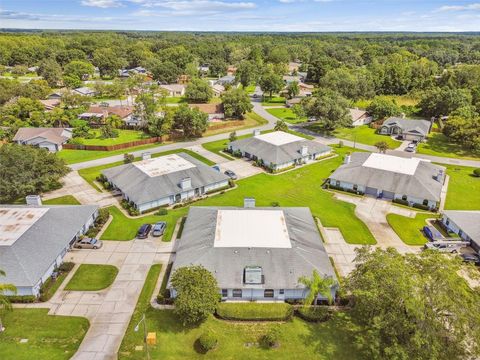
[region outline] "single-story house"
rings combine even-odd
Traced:
[[[316,224],[308,207],[290,208],[255,208],[253,199],[246,199],[245,208],[229,207],[191,207],[182,234],[182,240],[177,243],[176,254],[172,267],[171,275],[179,268],[192,265],[200,265],[210,271],[217,280],[219,293],[224,301],[273,301],[300,300],[306,298],[309,291],[298,279],[303,276],[310,277],[315,269],[321,276],[336,279],[335,273],[321,239]],[[167,285],[172,297],[176,297],[176,292],[169,281]],[[331,295],[335,296],[337,285],[331,287]],[[325,300],[321,295],[317,300]]]
[[[41,102],[45,109],[45,111],[50,111],[59,106],[60,104],[60,99],[58,98],[53,98],[51,99],[43,100],[39,100],[40,104]]]
[[[372,122],[373,118],[369,115],[367,111],[358,109],[359,108],[355,108],[353,109],[349,109],[352,120],[352,126],[356,127],[357,126],[366,125]]]
[[[180,97],[185,95],[186,85],[182,84],[166,84],[164,85],[160,85],[160,88],[165,90],[170,97]]]
[[[147,70],[145,68],[141,67],[134,67],[136,68],[128,69],[122,69],[118,70],[118,73],[119,77],[129,77],[131,73],[140,74],[147,74]]]
[[[403,157],[376,153],[356,152],[345,157],[344,163],[331,174],[329,178],[330,185],[345,190],[351,190],[389,200],[398,199],[408,201],[409,205],[422,204],[432,209],[438,208],[441,198],[441,193],[445,178],[445,167],[436,165],[427,160],[413,157]]]
[[[73,90],[74,93],[79,94],[83,96],[94,96],[96,93],[94,89],[87,87],[81,87]]]
[[[94,205],[68,206],[0,205],[0,259],[1,269],[7,274],[2,279],[2,283],[9,283],[17,286],[17,295],[39,295],[41,285],[46,282],[59,265],[63,262],[64,256],[78,238],[87,231],[94,222],[98,214],[98,206]]]
[[[196,108],[205,113],[209,115],[208,116],[209,121],[217,119],[224,119],[225,117],[223,106],[223,104],[219,103],[221,104],[190,104],[189,107],[192,108]]]
[[[13,139],[17,144],[36,146],[47,149],[51,152],[56,152],[62,150],[62,145],[72,138],[72,129],[66,128],[19,128]]]
[[[220,97],[225,91],[225,87],[222,85],[218,84],[214,84],[211,86],[214,96],[216,97]]]
[[[432,125],[431,121],[427,120],[415,120],[395,117],[391,117],[384,121],[379,130],[379,134],[390,135],[401,135],[404,140],[413,140],[420,141],[424,140],[429,133]]]
[[[82,113],[78,115],[78,118],[84,120],[90,120],[95,119],[95,123],[103,123],[108,116],[115,115],[119,116],[128,126],[131,121],[133,112],[133,107],[125,106],[110,106],[106,107],[98,106],[90,106],[87,112]]]
[[[331,148],[327,146],[286,132],[278,131],[262,134],[256,129],[253,137],[242,139],[229,143],[228,147],[230,151],[235,152],[241,151],[242,156],[254,160],[261,160],[265,166],[270,168],[275,171],[302,164],[307,163],[331,153]]]
[[[287,108],[291,108],[292,106],[300,104],[304,97],[297,96],[290,99],[286,99],[286,106]]]
[[[219,84],[224,86],[227,84],[233,84],[235,81],[235,76],[231,75],[227,75],[225,76],[224,76],[215,81],[216,84]]]
[[[285,75],[283,76],[283,80],[285,84],[285,85],[289,85],[291,83],[295,81],[299,83],[303,80],[302,79],[299,75]]]
[[[478,252],[480,251],[480,211],[445,210],[441,220],[445,227],[456,234],[463,239],[470,242],[472,247]]]
[[[298,95],[306,97],[311,96],[314,90],[314,86],[312,85],[306,84],[302,82],[301,81],[298,85],[300,92],[300,94]]]
[[[185,153],[179,153],[153,158],[147,158],[141,161],[126,164],[103,170],[102,173],[113,186],[122,192],[123,198],[133,203],[140,213],[151,209],[174,204],[197,198],[214,191],[225,188],[229,185],[229,178],[198,160]]]
[[[60,88],[62,89],[58,89],[50,94],[49,95],[47,98],[49,100],[58,99],[58,100],[62,98],[65,93],[69,91],[65,88]]]

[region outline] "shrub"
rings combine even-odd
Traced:
[[[318,307],[308,306],[304,306],[297,309],[296,313],[298,316],[306,321],[313,322],[320,322],[327,321],[330,317],[331,315],[328,307],[324,306]]]
[[[75,264],[72,262],[63,262],[58,268],[59,271],[63,272],[67,272],[71,271],[74,267]]]
[[[473,170],[473,175],[476,177],[480,177],[480,168],[477,168]]]
[[[35,296],[31,295],[16,295],[14,296],[7,296],[8,300],[12,303],[32,303],[36,302],[37,298]]]
[[[98,224],[102,225],[106,223],[110,215],[108,209],[104,208],[100,208],[98,212],[98,216],[96,220],[96,224]]]
[[[280,203],[275,201],[273,202],[271,202],[271,207],[279,207],[280,205]]]
[[[200,346],[203,351],[207,352],[214,349],[217,346],[218,340],[214,333],[212,331],[206,330],[208,331],[203,332],[199,338],[198,341]]]
[[[412,205],[414,206],[412,207],[417,208],[423,210],[428,210],[426,211],[430,210],[430,207],[429,206],[417,203],[416,203]]]
[[[397,203],[403,205],[409,206],[409,202],[406,200],[401,199],[399,198],[395,198],[397,199],[393,199],[392,202]]]
[[[125,153],[124,156],[124,162],[125,164],[130,163],[134,161],[134,156],[133,154]]]
[[[103,183],[107,181],[107,177],[106,179],[105,175],[101,174],[100,175],[96,177],[96,180],[101,183]]]
[[[266,334],[262,336],[260,340],[260,344],[264,347],[269,348],[277,347],[279,344],[280,335],[279,328],[277,327],[272,327]]]
[[[166,215],[168,214],[168,210],[164,208],[160,208],[155,214],[155,215],[162,216]]]
[[[230,320],[253,321],[282,321],[290,319],[293,314],[293,308],[290,304],[282,303],[255,303],[220,303],[217,307],[217,316],[224,319]]]

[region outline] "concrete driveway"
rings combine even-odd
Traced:
[[[228,161],[220,164],[220,168],[223,173],[226,170],[232,170],[237,175],[238,179],[241,179],[262,173],[265,171],[260,167],[252,165],[253,161],[247,161],[243,159],[238,159],[236,160]]]

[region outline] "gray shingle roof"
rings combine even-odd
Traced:
[[[381,125],[390,127],[393,126],[397,126],[401,128],[404,133],[418,133],[425,136],[429,133],[431,122],[427,120],[414,120],[402,118],[395,117],[391,117],[384,121],[385,122]]]
[[[306,145],[308,148],[308,153],[311,154],[315,153],[320,154],[331,150],[331,148],[317,142],[305,139],[281,145],[276,145],[262,140],[254,136],[249,138],[241,139],[230,143],[230,145],[243,151],[256,156],[266,162],[274,164],[281,164],[296,160],[302,157],[300,153],[302,146]]]
[[[132,163],[122,165],[101,171],[102,173],[124,193],[128,196],[129,199],[137,204],[143,204],[182,192],[180,185],[181,180],[190,176],[192,188],[193,189],[227,180],[230,179],[225,175],[215,170],[189,155],[185,153],[175,154],[194,164],[195,167],[166,174],[154,177],[149,176],[139,169]]]
[[[17,286],[35,286],[61,252],[81,229],[98,208],[96,205],[84,205],[80,206],[41,206],[50,209],[38,220],[10,246],[0,246],[0,268],[5,271],[7,277],[2,277],[1,281],[7,283],[11,283]],[[6,208],[34,208],[34,206],[28,206],[0,205]]]
[[[445,210],[444,214],[450,219],[466,234],[473,240],[480,245],[480,211],[463,211]]]
[[[185,266],[194,265],[201,265],[213,273],[216,278],[220,288],[244,288],[243,273],[246,266],[261,266],[264,277],[264,284],[254,286],[264,288],[286,289],[303,288],[298,282],[299,276],[310,276],[315,268],[323,276],[327,275],[335,278],[335,273],[329,259],[310,211],[308,208],[258,208],[250,209],[246,208],[218,207],[191,207],[182,234],[181,240],[177,243],[176,256],[172,270]],[[283,210],[292,248],[218,247],[213,247],[217,225],[217,212],[224,209],[246,211],[253,210],[276,211]]]
[[[427,161],[420,161],[413,175],[362,166],[371,154],[367,153],[356,152],[351,155],[351,159],[350,163],[341,165],[329,178],[349,183],[361,185],[392,192],[399,194],[403,194],[418,198],[439,201],[443,184],[433,178],[442,170],[445,174],[445,168],[431,163]]]

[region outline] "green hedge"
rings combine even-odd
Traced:
[[[30,295],[15,295],[13,296],[7,296],[8,301],[11,303],[33,303],[37,301],[37,300],[36,296]]]
[[[301,318],[306,321],[313,322],[321,322],[326,321],[330,318],[331,314],[329,308],[325,306],[315,306],[317,307],[309,306],[303,306],[296,309],[296,314]]]
[[[396,198],[391,201],[394,203],[400,204],[402,205],[409,206],[409,202],[407,200],[399,199],[401,198]]]
[[[293,315],[293,308],[290,304],[282,303],[258,303],[251,302],[247,303],[220,303],[217,308],[217,316],[223,319],[230,320],[253,321],[281,321],[290,319]]]

